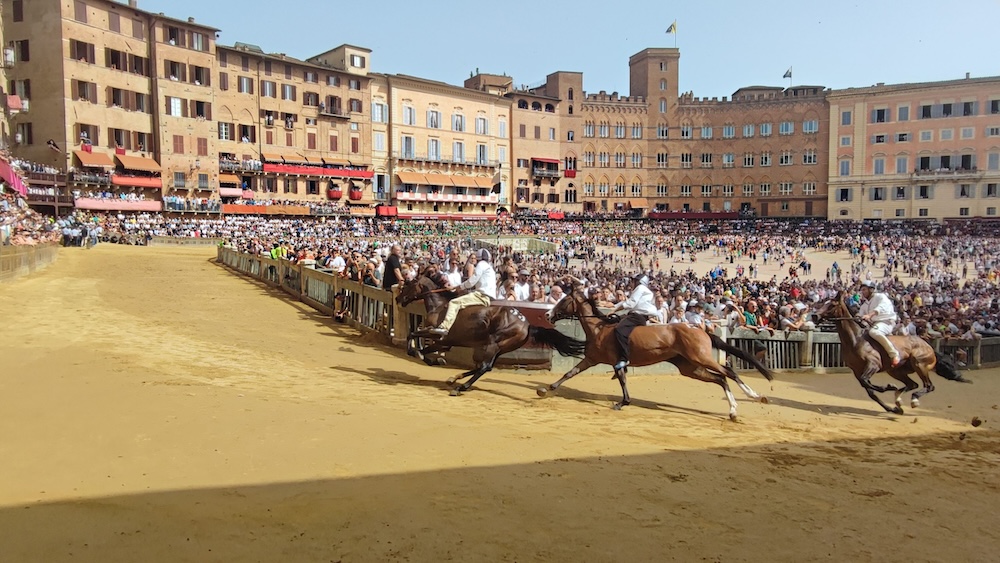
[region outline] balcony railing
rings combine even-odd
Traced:
[[[341,118],[349,118],[349,112],[344,111],[339,108],[320,108],[318,112],[320,116],[328,117]]]
[[[29,172],[27,176],[30,184],[35,184],[39,183],[44,184],[50,184],[54,185],[59,184],[65,184],[67,180],[67,174],[56,174],[40,172]]]
[[[420,153],[401,151],[394,151],[392,157],[401,160],[405,160],[423,162],[430,162],[450,164],[458,164],[472,166],[482,166],[495,167],[499,166],[499,161],[495,160],[463,159],[456,159],[448,155],[431,155]]]
[[[532,168],[532,176],[538,177],[553,178],[557,178],[560,176],[560,172],[556,169],[540,168]]]
[[[112,182],[109,174],[94,173],[88,172],[76,171],[72,173],[71,178],[74,183],[102,185],[108,185]]]
[[[972,167],[971,169],[957,168],[919,169],[921,168],[915,169],[915,174],[919,176],[942,175],[958,176],[965,175],[979,175],[978,167]]]

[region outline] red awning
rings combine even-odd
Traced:
[[[555,164],[560,164],[561,160],[556,159],[533,157],[531,160],[538,162],[548,163]]]
[[[14,111],[19,111],[23,109],[22,101],[19,96],[11,94],[7,94],[7,106],[9,110]]]

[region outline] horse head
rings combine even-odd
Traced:
[[[581,286],[574,286],[573,290],[553,306],[546,314],[549,322],[554,323],[559,320],[571,318],[578,318],[580,315],[580,306],[587,301],[586,297]]]

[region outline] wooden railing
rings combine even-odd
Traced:
[[[0,283],[10,281],[22,276],[31,274],[41,269],[55,261],[59,247],[55,245],[41,245],[37,246],[0,246]]]

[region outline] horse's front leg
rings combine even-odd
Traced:
[[[890,407],[877,396],[875,392],[885,392],[885,388],[874,386],[870,380],[873,375],[878,372],[879,366],[875,365],[869,365],[863,373],[856,375],[856,378],[865,390],[870,398],[880,405],[885,411],[897,414],[903,414],[903,410],[900,406]]]
[[[451,393],[452,396],[457,396],[464,392],[468,391],[475,383],[480,378],[487,372],[492,370],[496,360],[500,354],[495,346],[491,346],[490,349],[491,354],[488,360],[482,362],[478,368],[472,372],[471,371],[472,376],[470,380],[454,389]]]
[[[622,400],[613,406],[613,410],[621,410],[621,408],[630,404],[630,397],[627,388],[627,374],[626,376],[627,368],[623,368],[616,371],[612,379],[618,379],[622,390]]]
[[[537,395],[542,398],[547,397],[549,391],[555,391],[566,381],[583,371],[597,364],[585,357],[585,358],[575,365],[572,369],[567,372],[556,382],[547,386],[538,387],[536,390]]]

